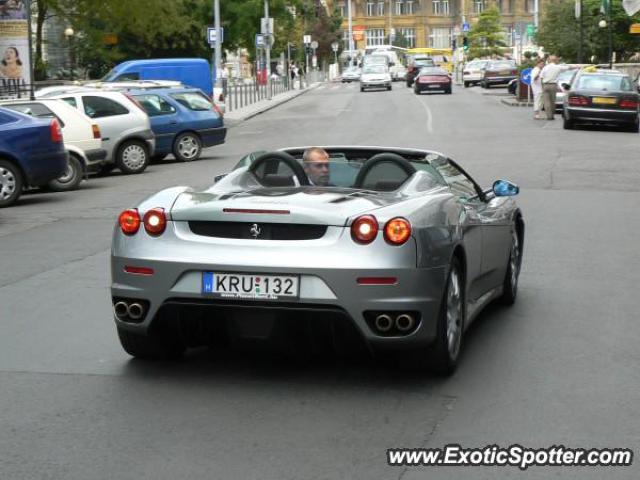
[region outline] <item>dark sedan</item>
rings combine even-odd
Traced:
[[[518,71],[515,62],[508,60],[499,60],[497,61],[490,61],[486,66],[483,73],[483,76],[480,82],[481,88],[489,88],[494,85],[508,85],[510,81],[518,77]]]
[[[629,77],[619,72],[598,71],[594,73],[580,73],[574,81],[564,100],[563,111],[564,129],[572,129],[578,123],[600,123],[613,124],[628,127],[631,131],[638,132],[640,126],[639,119],[639,107],[640,97],[633,87],[633,83]]]
[[[428,67],[420,70],[414,82],[414,93],[418,95],[425,91],[442,91],[446,94],[452,94],[452,82],[449,73],[444,69],[436,67]]]

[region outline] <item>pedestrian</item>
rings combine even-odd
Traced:
[[[291,87],[293,89],[295,89],[295,63],[293,63],[290,65],[290,69]]]
[[[542,70],[540,74],[543,91],[543,102],[547,120],[554,120],[556,94],[557,90],[558,77],[560,73],[572,67],[567,65],[563,66],[559,65],[559,58],[555,55],[551,55],[549,58],[549,62]]]
[[[543,91],[542,84],[540,75],[544,66],[544,60],[539,59],[536,64],[531,73],[531,86],[533,97],[534,119],[542,119],[540,112],[543,108],[543,101],[542,103]]]

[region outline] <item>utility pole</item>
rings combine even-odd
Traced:
[[[264,5],[265,18],[266,24],[265,35],[266,39],[265,43],[266,63],[267,85],[267,99],[271,101],[271,82],[270,59],[271,37],[272,32],[270,32],[269,5],[267,0],[265,0]]]
[[[354,43],[353,39],[352,18],[352,13],[351,0],[347,0],[348,18],[348,29],[349,59],[350,57],[349,65],[352,66],[354,62]]]
[[[220,33],[220,9],[219,0],[214,0],[213,10],[214,22],[214,27],[216,31],[216,38],[214,54],[212,59],[213,65],[214,75],[214,85],[219,88],[221,85],[221,77],[220,73],[221,63],[221,51],[222,45]]]

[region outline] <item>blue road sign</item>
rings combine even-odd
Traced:
[[[470,24],[466,22],[462,24],[462,31],[464,32],[468,32],[470,28],[469,25]]]
[[[527,85],[531,85],[531,76],[532,68],[528,68],[521,71],[521,82]]]

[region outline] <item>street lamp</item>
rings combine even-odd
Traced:
[[[608,25],[608,58],[609,68],[612,69],[613,59],[613,34],[612,27],[611,4],[611,0],[606,1],[606,12],[602,12],[607,15],[607,20],[604,19],[600,20],[598,24],[600,28],[606,28]]]
[[[72,51],[72,40],[75,33],[72,27],[68,26],[64,31],[64,36],[66,37],[68,46],[69,54],[69,60],[70,74],[71,80],[74,80],[73,52]]]

